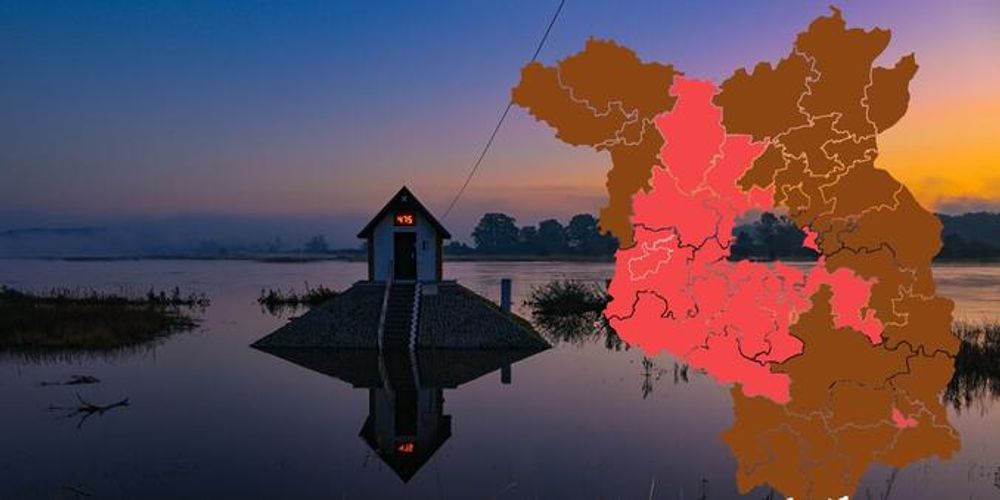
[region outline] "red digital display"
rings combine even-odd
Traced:
[[[415,450],[415,444],[411,442],[405,442],[397,445],[397,451],[402,454],[412,454]]]
[[[415,215],[411,212],[397,212],[394,219],[395,226],[414,226],[416,222]]]

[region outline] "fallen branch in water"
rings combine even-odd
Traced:
[[[39,383],[40,386],[52,386],[75,385],[83,385],[100,383],[101,381],[95,377],[87,375],[73,375],[68,380],[59,382],[52,382],[44,381]]]
[[[83,423],[89,418],[94,415],[100,416],[109,411],[117,408],[130,406],[130,402],[129,398],[125,398],[115,403],[104,405],[95,404],[85,400],[78,394],[76,394],[79,405],[75,407],[67,407],[51,406],[47,409],[51,411],[69,411],[63,418],[73,418],[81,415],[80,420],[77,425],[78,429],[82,427]]]
[[[92,497],[93,495],[71,485],[65,485],[63,488],[79,497]]]

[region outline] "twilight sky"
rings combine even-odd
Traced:
[[[434,211],[441,212],[461,182],[497,118],[558,1],[551,0],[424,2],[106,0],[102,1],[0,0],[0,229],[33,221],[182,216],[329,216],[358,226],[405,182]],[[879,62],[890,65],[901,55],[915,51],[920,69],[911,87],[913,98],[908,115],[881,138],[879,165],[889,169],[927,205],[952,211],[1000,206],[1000,4],[994,0],[954,2],[910,1],[840,3],[849,25],[890,27],[894,40]],[[611,38],[636,50],[642,59],[670,62],[689,75],[721,81],[736,68],[782,57],[811,19],[827,12],[828,1],[569,1],[539,58],[548,64],[580,50],[588,36]],[[549,129],[515,108],[468,192],[446,223],[463,239],[474,219],[487,210],[507,211],[524,223],[596,210],[603,202],[607,155],[561,144]]]

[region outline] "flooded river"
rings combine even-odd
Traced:
[[[152,347],[113,355],[28,359],[11,355],[0,360],[0,498],[45,497],[145,498],[212,497],[413,498],[737,498],[735,458],[718,436],[734,421],[728,389],[662,355],[646,363],[637,349],[609,349],[603,341],[557,343],[554,348],[514,363],[508,372],[484,363],[488,373],[441,389],[440,418],[447,417],[447,436],[407,480],[374,452],[364,424],[376,409],[368,389],[247,347],[288,320],[264,312],[255,301],[262,288],[304,289],[306,283],[342,289],[365,276],[364,263],[335,262],[284,264],[231,261],[140,261],[84,262],[0,260],[0,284],[35,290],[56,286],[142,293],[151,287],[203,292],[212,299],[197,330],[172,336]],[[931,458],[897,470],[878,466],[868,471],[857,495],[891,493],[891,498],[1000,498],[1000,404],[987,394],[969,406],[949,410],[951,420],[962,436],[962,451],[945,463]],[[445,264],[445,275],[496,301],[501,278],[512,278],[517,309],[532,288],[561,277],[602,282],[611,276],[613,264],[457,262]],[[939,293],[956,301],[955,318],[974,321],[1000,318],[1000,266],[936,266]],[[83,420],[49,408],[74,405],[77,394],[89,401],[112,402],[128,397],[131,405]],[[73,375],[96,376],[102,383],[82,386],[40,386],[43,381],[64,380]],[[770,490],[757,488],[747,498],[766,498]]]

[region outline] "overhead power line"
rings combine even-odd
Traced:
[[[447,218],[453,208],[461,197],[475,175],[496,137],[504,121],[513,105],[513,100],[509,100],[505,107],[488,140],[473,164],[463,184],[451,201],[444,213],[442,218]],[[535,62],[560,14],[566,0],[560,0],[559,4],[545,30],[531,58],[530,62]]]

